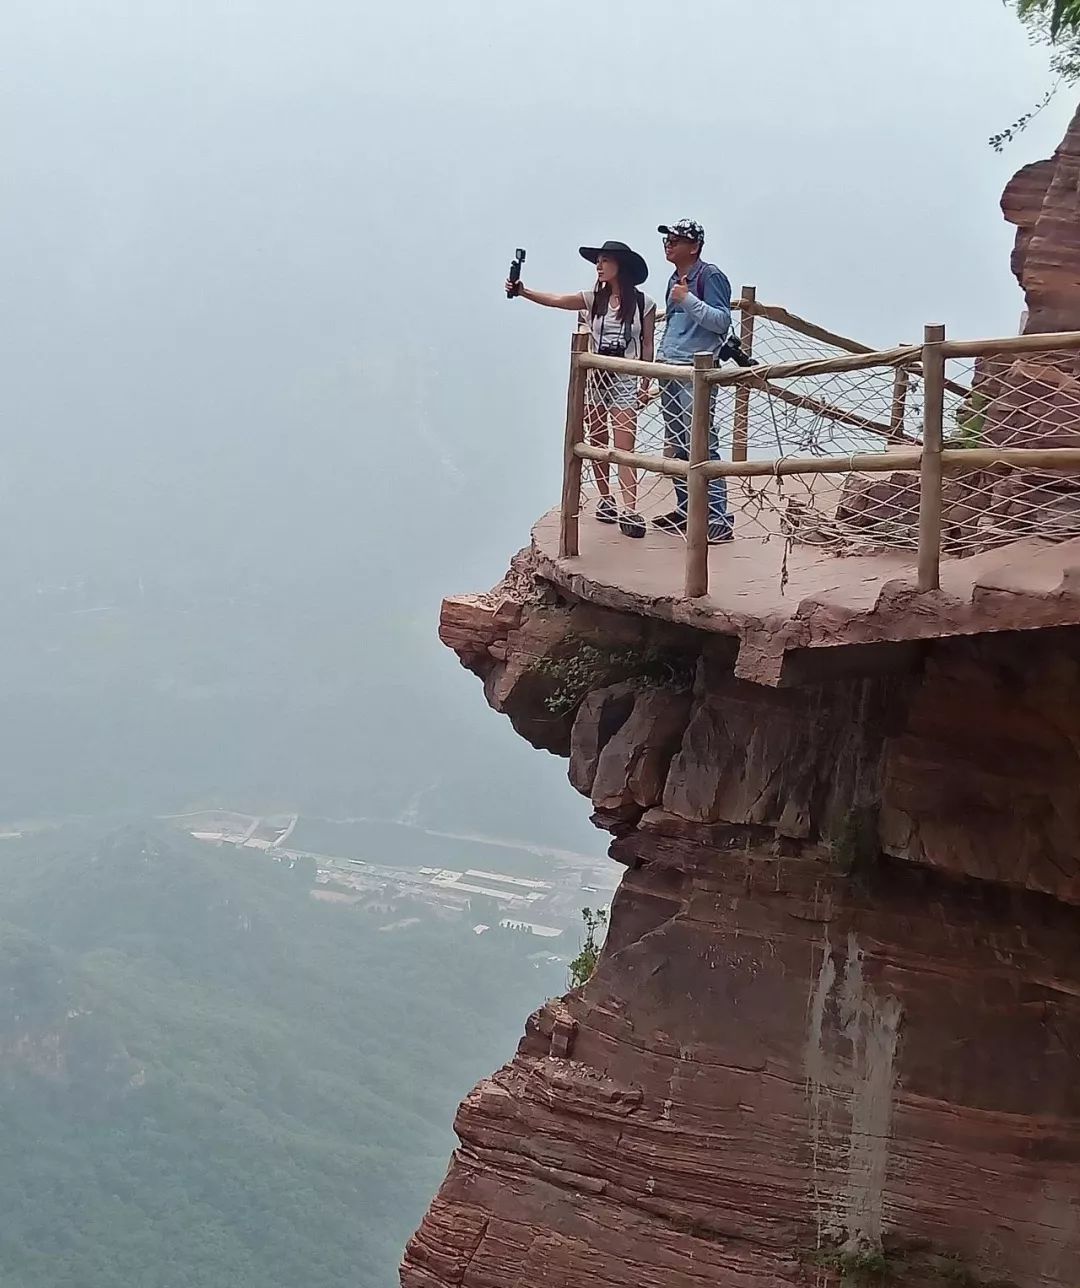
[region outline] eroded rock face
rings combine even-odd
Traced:
[[[880,838],[883,849],[910,862],[1000,885],[1042,892],[1064,902],[1080,905],[1080,635],[1072,628],[1025,638],[1011,635],[942,642],[928,655],[923,672],[910,691],[910,703],[902,728],[886,744]]]
[[[549,586],[526,554],[492,595],[446,601],[441,634],[527,740],[569,758],[569,778],[613,836],[612,857],[626,865],[600,965],[590,983],[533,1015],[514,1059],[466,1097],[455,1123],[461,1147],[402,1264],[402,1288],[774,1288],[835,1282],[821,1250],[883,1253],[904,1288],[1008,1281],[1017,1288],[1076,1288],[1080,1263],[1080,627],[931,640],[884,667],[858,649],[806,648],[788,669],[784,652],[837,635],[830,621],[780,643],[770,621],[730,639],[622,611],[583,604]],[[1001,208],[1018,230],[1012,265],[1026,297],[1026,332],[1080,329],[1080,111],[1054,158],[1023,169],[1006,188]],[[979,360],[968,417],[986,441],[1006,446],[1072,446],[1080,416],[1080,370],[1072,354]],[[1080,531],[1080,499],[1072,479],[1002,470],[952,477],[943,500],[945,543],[1009,540],[1028,530],[1058,540]],[[849,479],[839,509],[853,530],[916,532],[914,475]],[[973,593],[1016,598],[1007,579]],[[1027,608],[988,625],[1031,626]]]
[[[825,655],[819,665],[830,677],[814,684],[812,654],[798,686],[768,689],[734,676],[731,648],[645,619],[558,601],[552,594],[542,607],[527,608],[504,642],[505,659],[488,674],[487,697],[531,742],[569,754],[569,781],[591,801],[600,822],[618,834],[657,811],[681,823],[767,829],[783,841],[840,844],[853,821],[874,810],[874,846],[892,857],[949,874],[1045,894],[1080,906],[1080,630],[1073,628],[936,640],[900,674],[860,675],[861,655],[848,677]],[[543,658],[571,658],[584,642],[600,640],[612,620],[617,620],[616,651],[650,653],[658,638],[688,661],[686,687],[659,687],[631,676],[606,685],[601,675],[574,714],[553,715],[546,702],[559,679],[536,669]]]
[[[1054,157],[1022,168],[1008,185],[1002,198],[1002,210],[1006,220],[1018,227],[1012,262],[1013,270],[1025,294],[1028,311],[1025,332],[1048,332],[1080,329],[1080,113],[1079,109]]]
[[[917,1246],[953,1256],[977,1281],[1009,1280],[1021,1288],[1074,1288],[1080,1233],[1080,634],[1068,630],[939,642],[901,674],[848,675],[833,660],[826,680],[767,690],[735,678],[730,650],[700,642],[682,685],[659,686],[629,675],[595,686],[573,714],[558,717],[573,783],[615,835],[612,857],[626,864],[600,968],[588,985],[535,1014],[514,1059],[465,1099],[455,1124],[462,1145],[402,1265],[403,1288],[760,1287],[828,1282],[816,1258],[822,1248],[885,1249],[907,1285],[941,1283],[920,1271]],[[536,637],[529,618],[540,612],[550,656],[563,655],[605,624],[550,596],[541,611],[525,605],[499,662],[501,708],[529,736],[530,666],[514,650]],[[620,648],[656,645],[645,620],[618,613]],[[674,635],[664,645],[689,650],[693,639]]]
[[[1023,331],[1029,334],[1080,329],[1080,110],[1053,158],[1022,168],[1005,189],[1001,205],[1006,220],[1018,226],[1011,266],[1025,295],[1026,309]],[[990,445],[1021,448],[1075,447],[1080,426],[1080,361],[1072,351],[1019,356],[985,356],[976,362],[972,386],[976,401],[971,411],[977,421],[980,441]],[[977,515],[957,535],[957,541],[984,545],[1005,544],[1021,535],[1036,534],[1051,540],[1067,539],[1080,531],[1080,493],[1075,479],[1065,475],[997,468],[981,479],[981,503],[987,514],[980,528]]]
[[[665,836],[660,861],[653,858],[655,833],[615,843],[632,864],[614,905],[611,938],[596,976],[564,1005],[576,1023],[568,1055],[554,1055],[550,1007],[533,1017],[515,1059],[465,1099],[455,1123],[461,1142],[438,1198],[409,1249],[401,1281],[407,1288],[558,1287],[766,1288],[815,1282],[807,1264],[823,1244],[901,1249],[921,1241],[956,1254],[970,1270],[1025,1285],[1072,1285],[1080,1250],[1077,1210],[1080,1093],[1075,1076],[1080,1007],[1062,986],[1077,927],[1073,914],[1036,912],[1034,937],[1018,925],[1035,912],[1020,901],[1009,912],[906,872],[880,874],[881,888],[863,893],[810,858],[779,858],[760,845],[723,850],[693,835]]]

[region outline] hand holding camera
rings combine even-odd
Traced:
[[[526,250],[518,248],[511,263],[507,280],[505,286],[507,298],[511,299],[521,294],[524,288],[520,280],[521,267],[526,258]]]

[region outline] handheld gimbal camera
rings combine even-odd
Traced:
[[[507,291],[507,299],[512,298],[517,294],[519,289],[518,285],[521,274],[521,266],[527,257],[525,249],[517,248],[509,272],[509,280],[512,285]]]

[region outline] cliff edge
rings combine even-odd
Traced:
[[[486,698],[533,745],[568,759],[570,780],[612,838],[611,858],[625,866],[600,964],[589,982],[533,1014],[514,1058],[466,1097],[454,1122],[461,1145],[401,1267],[402,1288],[765,1288],[836,1283],[1076,1288],[1080,1248],[1080,629],[1021,617],[961,618],[942,630],[940,599],[911,602],[910,619],[842,641],[803,639],[791,664],[753,668],[746,633],[632,599],[599,598],[534,543],[493,593],[444,601],[440,637],[483,682]],[[1080,113],[1056,157],[1020,172],[1003,197],[1005,216],[1019,226],[1013,265],[1027,296],[1029,331],[1080,327]]]
[[[612,857],[626,865],[600,967],[587,985],[534,1014],[515,1058],[465,1099],[454,1124],[461,1142],[443,1187],[405,1255],[404,1288],[503,1288],[539,1284],[749,1288],[821,1282],[840,1269],[891,1265],[905,1284],[958,1282],[1072,1288],[1080,1258],[1080,845],[1080,635],[1074,630],[941,641],[869,673],[862,654],[854,671],[774,690],[735,678],[732,648],[688,630],[571,601],[529,574],[527,556],[496,596],[446,601],[442,635],[484,679],[488,698],[535,745],[569,755],[570,779],[613,835]]]

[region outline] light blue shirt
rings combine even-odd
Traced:
[[[682,304],[671,302],[671,290],[678,280],[678,273],[673,273],[667,286],[665,331],[657,355],[659,361],[680,364],[692,364],[695,353],[706,352],[717,354],[729,331],[731,323],[731,285],[725,274],[715,265],[699,262],[688,277],[690,293]]]

